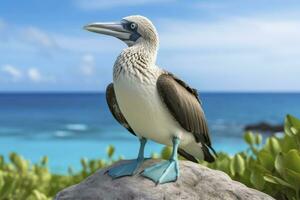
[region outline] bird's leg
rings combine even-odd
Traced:
[[[147,141],[148,140],[144,138],[140,138],[140,146],[139,153],[137,159],[131,160],[125,163],[114,167],[108,170],[107,172],[112,178],[116,178],[125,176],[129,176],[134,175],[136,171],[140,166],[143,162],[145,158],[144,157],[144,148]]]
[[[176,137],[173,137],[173,147],[172,154],[169,160],[168,161],[164,161],[145,169],[142,173],[142,176],[146,177],[152,180],[157,184],[159,184],[176,181],[179,176],[179,166],[177,156],[177,152],[180,141],[180,139]]]

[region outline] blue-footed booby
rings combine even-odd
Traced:
[[[169,146],[173,146],[172,154],[169,160],[161,162],[144,170],[141,175],[153,180],[156,184],[176,181],[179,176],[179,167],[177,157],[177,152],[185,158],[194,162],[203,159],[209,162],[215,161],[215,156],[210,153],[210,149],[216,155],[212,147],[208,129],[205,117],[197,91],[189,86],[183,81],[172,74],[160,68],[156,64],[156,60],[159,44],[158,34],[155,27],[150,20],[142,16],[135,15],[126,17],[117,23],[92,23],[85,26],[86,30],[116,37],[126,43],[128,47],[122,51],[115,62],[113,69],[113,83],[109,84],[106,91],[106,98],[110,111],[117,121],[140,140],[140,148],[137,159],[131,160],[128,163],[114,167],[107,172],[112,178],[133,175],[144,160],[144,148],[148,139]]]

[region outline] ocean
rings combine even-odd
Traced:
[[[106,158],[106,147],[113,144],[116,148],[116,157],[121,156],[128,158],[136,157],[139,145],[137,138],[130,134],[114,120],[107,106],[104,93],[1,93],[0,98],[0,154],[8,157],[9,152],[17,152],[33,162],[37,162],[46,154],[49,158],[51,171],[58,173],[65,173],[69,165],[76,169],[80,169],[80,158],[84,157],[88,159]],[[300,94],[292,93],[202,93],[200,95],[209,125],[213,146],[218,151],[223,151],[231,154],[243,150],[247,147],[243,140],[243,128],[247,125],[264,121],[273,124],[282,124],[287,113],[300,117]],[[150,141],[145,148],[148,155],[154,152],[159,153],[164,146]]]

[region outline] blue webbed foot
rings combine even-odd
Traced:
[[[107,171],[108,175],[109,175],[113,178],[117,178],[125,176],[130,176],[134,175],[136,171],[142,163],[144,161],[142,160],[134,159],[136,160],[131,160],[126,163],[116,166],[112,168]]]
[[[142,173],[142,176],[146,177],[152,180],[157,184],[164,184],[162,183],[172,182],[176,181],[179,176],[179,166],[177,158],[177,152],[180,140],[176,137],[173,137],[173,147],[172,154],[169,160],[168,161],[164,161],[145,169]]]
[[[169,182],[173,182],[176,181],[179,175],[179,166],[177,161],[175,160],[167,160],[169,161],[164,161],[159,163],[155,165],[145,169],[142,173],[142,176],[146,177],[152,180],[157,184],[161,184]]]
[[[137,159],[131,160],[123,164],[116,166],[112,168],[107,171],[108,175],[109,175],[113,178],[117,178],[125,176],[130,176],[134,175],[137,170],[146,158],[144,158],[144,148],[147,141],[145,138],[140,138],[140,145],[139,154]]]

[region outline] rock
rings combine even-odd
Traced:
[[[265,122],[263,122],[256,124],[252,124],[245,126],[244,130],[247,131],[262,131],[264,133],[272,133],[283,132],[284,130],[283,125],[272,125]]]
[[[183,199],[186,200],[267,200],[274,200],[273,198],[263,193],[253,189],[251,189],[240,183],[232,180],[228,175],[220,171],[210,169],[206,167],[187,161],[180,161],[180,176],[177,182],[168,183],[160,185],[156,185],[150,180],[145,178],[138,174],[137,175],[119,178],[114,180],[105,173],[108,168],[97,171],[97,172],[78,184],[65,189],[57,194],[56,200],[141,200],[139,199],[148,200],[164,199],[169,200]],[[151,159],[144,162],[139,172],[143,170],[143,169],[160,161]],[[114,165],[118,165],[127,161],[126,160],[115,163]]]

